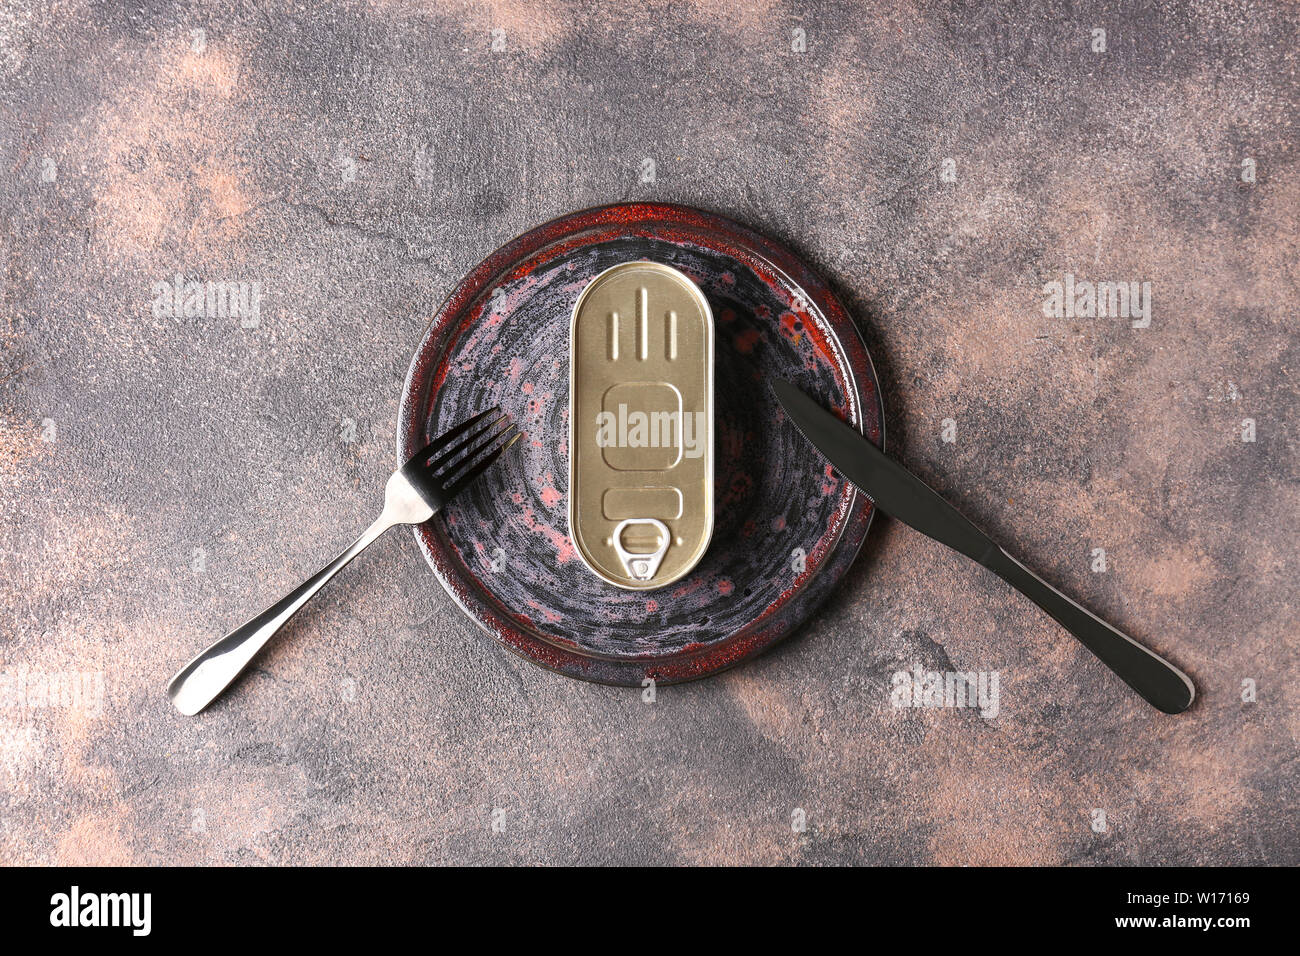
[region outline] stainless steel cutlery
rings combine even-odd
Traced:
[[[1153,706],[1172,715],[1188,709],[1195,697],[1195,686],[1182,671],[1054,589],[995,543],[927,485],[884,454],[854,428],[837,418],[792,384],[777,380],[772,386],[782,406],[799,430],[840,472],[883,511],[985,566],[1038,605]],[[429,519],[488,468],[522,436],[496,407],[458,424],[425,446],[392,475],[386,485],[384,508],[377,520],[334,560],[271,607],[222,638],[185,665],[168,684],[169,697],[180,712],[195,715],[219,696],[299,609],[358,554],[395,524],[417,524]]]
[[[350,546],[334,560],[271,607],[222,638],[185,665],[168,684],[168,694],[178,710],[187,715],[196,714],[218,697],[245,669],[253,658],[305,603],[358,554],[396,524],[418,524],[429,519],[486,470],[499,457],[522,436],[496,407],[453,427],[420,450],[387,480],[384,506],[378,519]]]
[[[1177,714],[1187,709],[1195,698],[1195,687],[1185,673],[1048,585],[988,537],[922,481],[888,457],[858,431],[829,412],[795,386],[779,379],[772,386],[784,410],[801,432],[833,466],[886,513],[985,566],[1038,605],[1147,701],[1166,714]]]

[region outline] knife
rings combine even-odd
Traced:
[[[1195,686],[1182,671],[1051,587],[993,541],[925,483],[887,456],[853,427],[840,420],[791,383],[779,379],[771,385],[784,410],[807,440],[848,480],[871,499],[880,510],[983,565],[1038,605],[1149,703],[1165,713],[1174,715],[1188,709],[1195,697]]]

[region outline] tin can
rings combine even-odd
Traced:
[[[649,590],[667,585],[688,573],[706,552],[713,528],[713,320],[709,304],[695,283],[673,267],[647,260],[617,264],[594,278],[578,296],[570,328],[569,531],[578,555],[592,571],[607,582],[626,589]]]

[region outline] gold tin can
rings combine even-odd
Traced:
[[[685,274],[664,264],[637,260],[614,266],[594,278],[581,293],[574,309],[570,332],[569,531],[578,555],[591,570],[607,582],[626,589],[651,590],[680,579],[696,565],[707,549],[713,528],[713,317],[703,293]]]

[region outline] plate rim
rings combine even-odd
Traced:
[[[885,439],[884,403],[874,362],[857,324],[829,283],[791,248],[723,215],[673,202],[620,202],[583,208],[553,218],[518,234],[492,252],[465,275],[440,302],[415,349],[403,383],[398,412],[396,443],[399,463],[413,452],[426,424],[416,412],[437,400],[430,366],[441,352],[432,348],[447,331],[452,319],[501,280],[511,266],[568,237],[601,226],[669,225],[720,233],[774,268],[792,286],[805,290],[824,316],[845,358],[841,368],[851,389],[850,408],[856,403],[858,414],[854,426],[865,435],[868,402],[874,404],[877,436],[867,435],[883,450]],[[647,677],[664,686],[710,677],[750,660],[793,635],[834,592],[834,585],[810,602],[792,620],[775,622],[775,634],[765,620],[782,609],[778,603],[725,637],[697,650],[680,650],[670,655],[611,657],[569,649],[528,632],[516,621],[500,621],[492,608],[469,605],[470,595],[459,593],[442,564],[454,550],[434,521],[412,527],[414,536],[434,576],[464,614],[502,646],[531,663],[568,677],[614,686],[643,686]],[[846,481],[852,492],[841,527],[814,578],[833,572],[838,582],[849,570],[865,542],[876,509],[869,499]],[[811,579],[795,583],[788,593],[793,598]],[[871,394],[864,395],[859,372],[865,371]],[[853,364],[853,344],[861,354],[862,370]],[[703,666],[682,668],[681,663],[701,662]],[[727,655],[728,649],[740,643],[739,653]],[[845,546],[848,535],[857,539]]]

